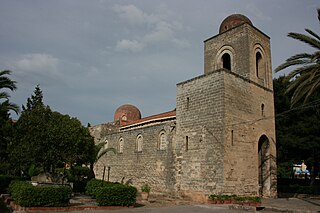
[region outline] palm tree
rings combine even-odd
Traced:
[[[304,34],[289,32],[288,37],[301,41],[308,44],[317,50],[313,54],[305,53],[297,54],[289,58],[282,64],[275,69],[275,73],[292,66],[299,66],[295,69],[287,76],[287,79],[291,80],[286,92],[292,94],[291,103],[291,107],[299,103],[303,100],[304,105],[314,94],[320,90],[320,36],[315,33],[309,29],[304,29],[308,34]],[[317,9],[318,17],[320,23],[320,9]]]
[[[114,148],[104,148],[104,145],[107,143],[105,142],[101,142],[99,143],[94,145],[92,157],[90,164],[90,172],[91,170],[90,178],[95,178],[94,169],[94,164],[98,162],[98,160],[109,152],[114,152],[112,153],[116,154],[116,149]]]
[[[19,108],[16,104],[9,102],[9,98],[10,96],[7,92],[3,91],[1,91],[0,94],[0,110],[1,114],[3,113],[7,113],[6,114],[11,110],[18,114],[19,112]],[[0,90],[7,89],[11,90],[12,91],[16,90],[16,82],[10,79],[7,75],[10,75],[12,71],[8,70],[2,70],[4,71],[0,71]],[[5,100],[3,101],[1,101],[1,100]]]

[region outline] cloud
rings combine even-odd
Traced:
[[[116,46],[116,50],[119,51],[126,51],[137,52],[141,51],[144,47],[144,44],[140,43],[139,41],[133,40],[129,40],[123,39],[125,40],[118,41]]]
[[[58,67],[61,62],[58,58],[56,58],[49,54],[43,53],[32,53],[28,54],[24,54],[8,63],[10,68],[10,69],[14,70],[15,75],[25,82],[29,82],[33,84],[35,83],[37,84],[43,82],[47,82],[45,83],[51,84],[55,81],[63,79],[63,75],[60,72]]]
[[[20,59],[13,63],[14,67],[18,69],[19,70],[31,71],[36,72],[44,72],[47,70],[56,70],[57,66],[60,60],[50,55],[41,53],[36,53],[34,54],[28,54],[22,55],[21,59]]]
[[[120,15],[119,16],[119,17],[131,24],[135,25],[136,24],[141,25],[139,24],[144,24],[148,19],[148,15],[144,13],[139,9],[133,5],[122,5],[124,6],[118,5],[116,5],[111,8]]]
[[[131,36],[138,38],[134,40],[126,39],[117,42],[116,47],[116,51],[125,51],[129,50],[133,52],[138,52],[151,45],[154,45],[166,43],[181,48],[189,47],[189,43],[185,38],[180,38],[177,34],[181,31],[188,29],[183,26],[183,24],[175,20],[173,22],[167,14],[171,14],[167,11],[166,14],[158,14],[146,13],[141,10],[135,6],[130,4],[131,5],[116,5],[112,8],[118,15],[121,19],[125,21],[130,25],[140,26],[139,31]],[[139,36],[140,33],[143,32],[143,36]]]

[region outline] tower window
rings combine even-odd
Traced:
[[[186,136],[185,147],[185,151],[188,151],[189,147],[189,138],[190,137]]]
[[[231,130],[231,145],[234,146],[234,130]]]
[[[262,61],[262,56],[260,52],[257,52],[256,55],[256,73],[257,77],[261,77],[259,76],[259,72],[262,70],[259,70],[263,67],[261,67]]]
[[[224,53],[226,54],[223,54],[222,58],[223,68],[227,69],[231,71],[231,58],[229,54],[228,53]]]
[[[264,111],[264,104],[261,104],[261,115],[264,116],[265,116]]]
[[[190,99],[191,98],[187,97],[186,109],[189,110]]]

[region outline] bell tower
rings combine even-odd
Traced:
[[[219,34],[204,41],[204,73],[206,74],[219,69],[224,68],[235,74],[240,76],[267,88],[272,90],[272,70],[271,63],[270,42],[270,38],[265,34],[255,27],[253,25],[251,21],[246,16],[239,14],[233,14],[224,19],[219,28]]]

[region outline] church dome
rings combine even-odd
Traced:
[[[114,121],[119,121],[117,120],[124,121],[135,121],[141,119],[141,115],[140,110],[136,107],[130,104],[126,104],[121,106],[115,111],[114,117]]]
[[[226,31],[242,24],[245,23],[249,24],[253,26],[253,25],[249,18],[241,14],[232,14],[223,20],[221,24],[219,29],[219,33],[222,33]]]

